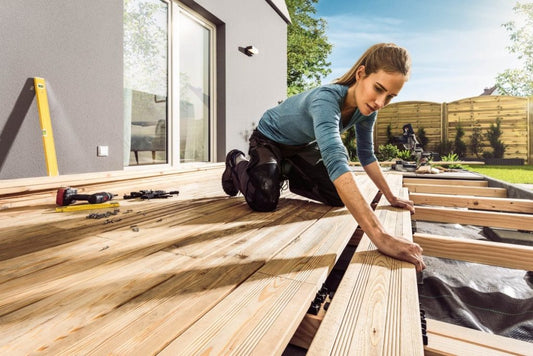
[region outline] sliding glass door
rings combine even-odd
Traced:
[[[163,0],[124,0],[124,166],[152,165],[157,164],[177,165],[181,162],[208,162],[214,157],[214,117],[213,78],[214,66],[213,49],[215,32],[214,27],[188,9],[175,2]]]

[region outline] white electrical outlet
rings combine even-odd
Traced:
[[[108,146],[97,146],[97,156],[100,157],[107,157],[109,154],[109,150]]]

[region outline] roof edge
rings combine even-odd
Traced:
[[[266,0],[266,1],[282,18],[287,24],[291,23],[290,15],[288,9],[284,0]]]

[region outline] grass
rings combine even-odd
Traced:
[[[462,166],[467,170],[475,172],[497,179],[511,183],[516,184],[533,184],[533,165],[507,166],[479,165],[481,166]]]

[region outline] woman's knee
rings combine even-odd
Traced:
[[[257,211],[273,211],[277,206],[280,194],[280,175],[279,166],[275,163],[266,163],[253,167],[249,172],[249,184],[253,185],[248,189],[248,193],[246,195],[246,199],[251,208]]]

